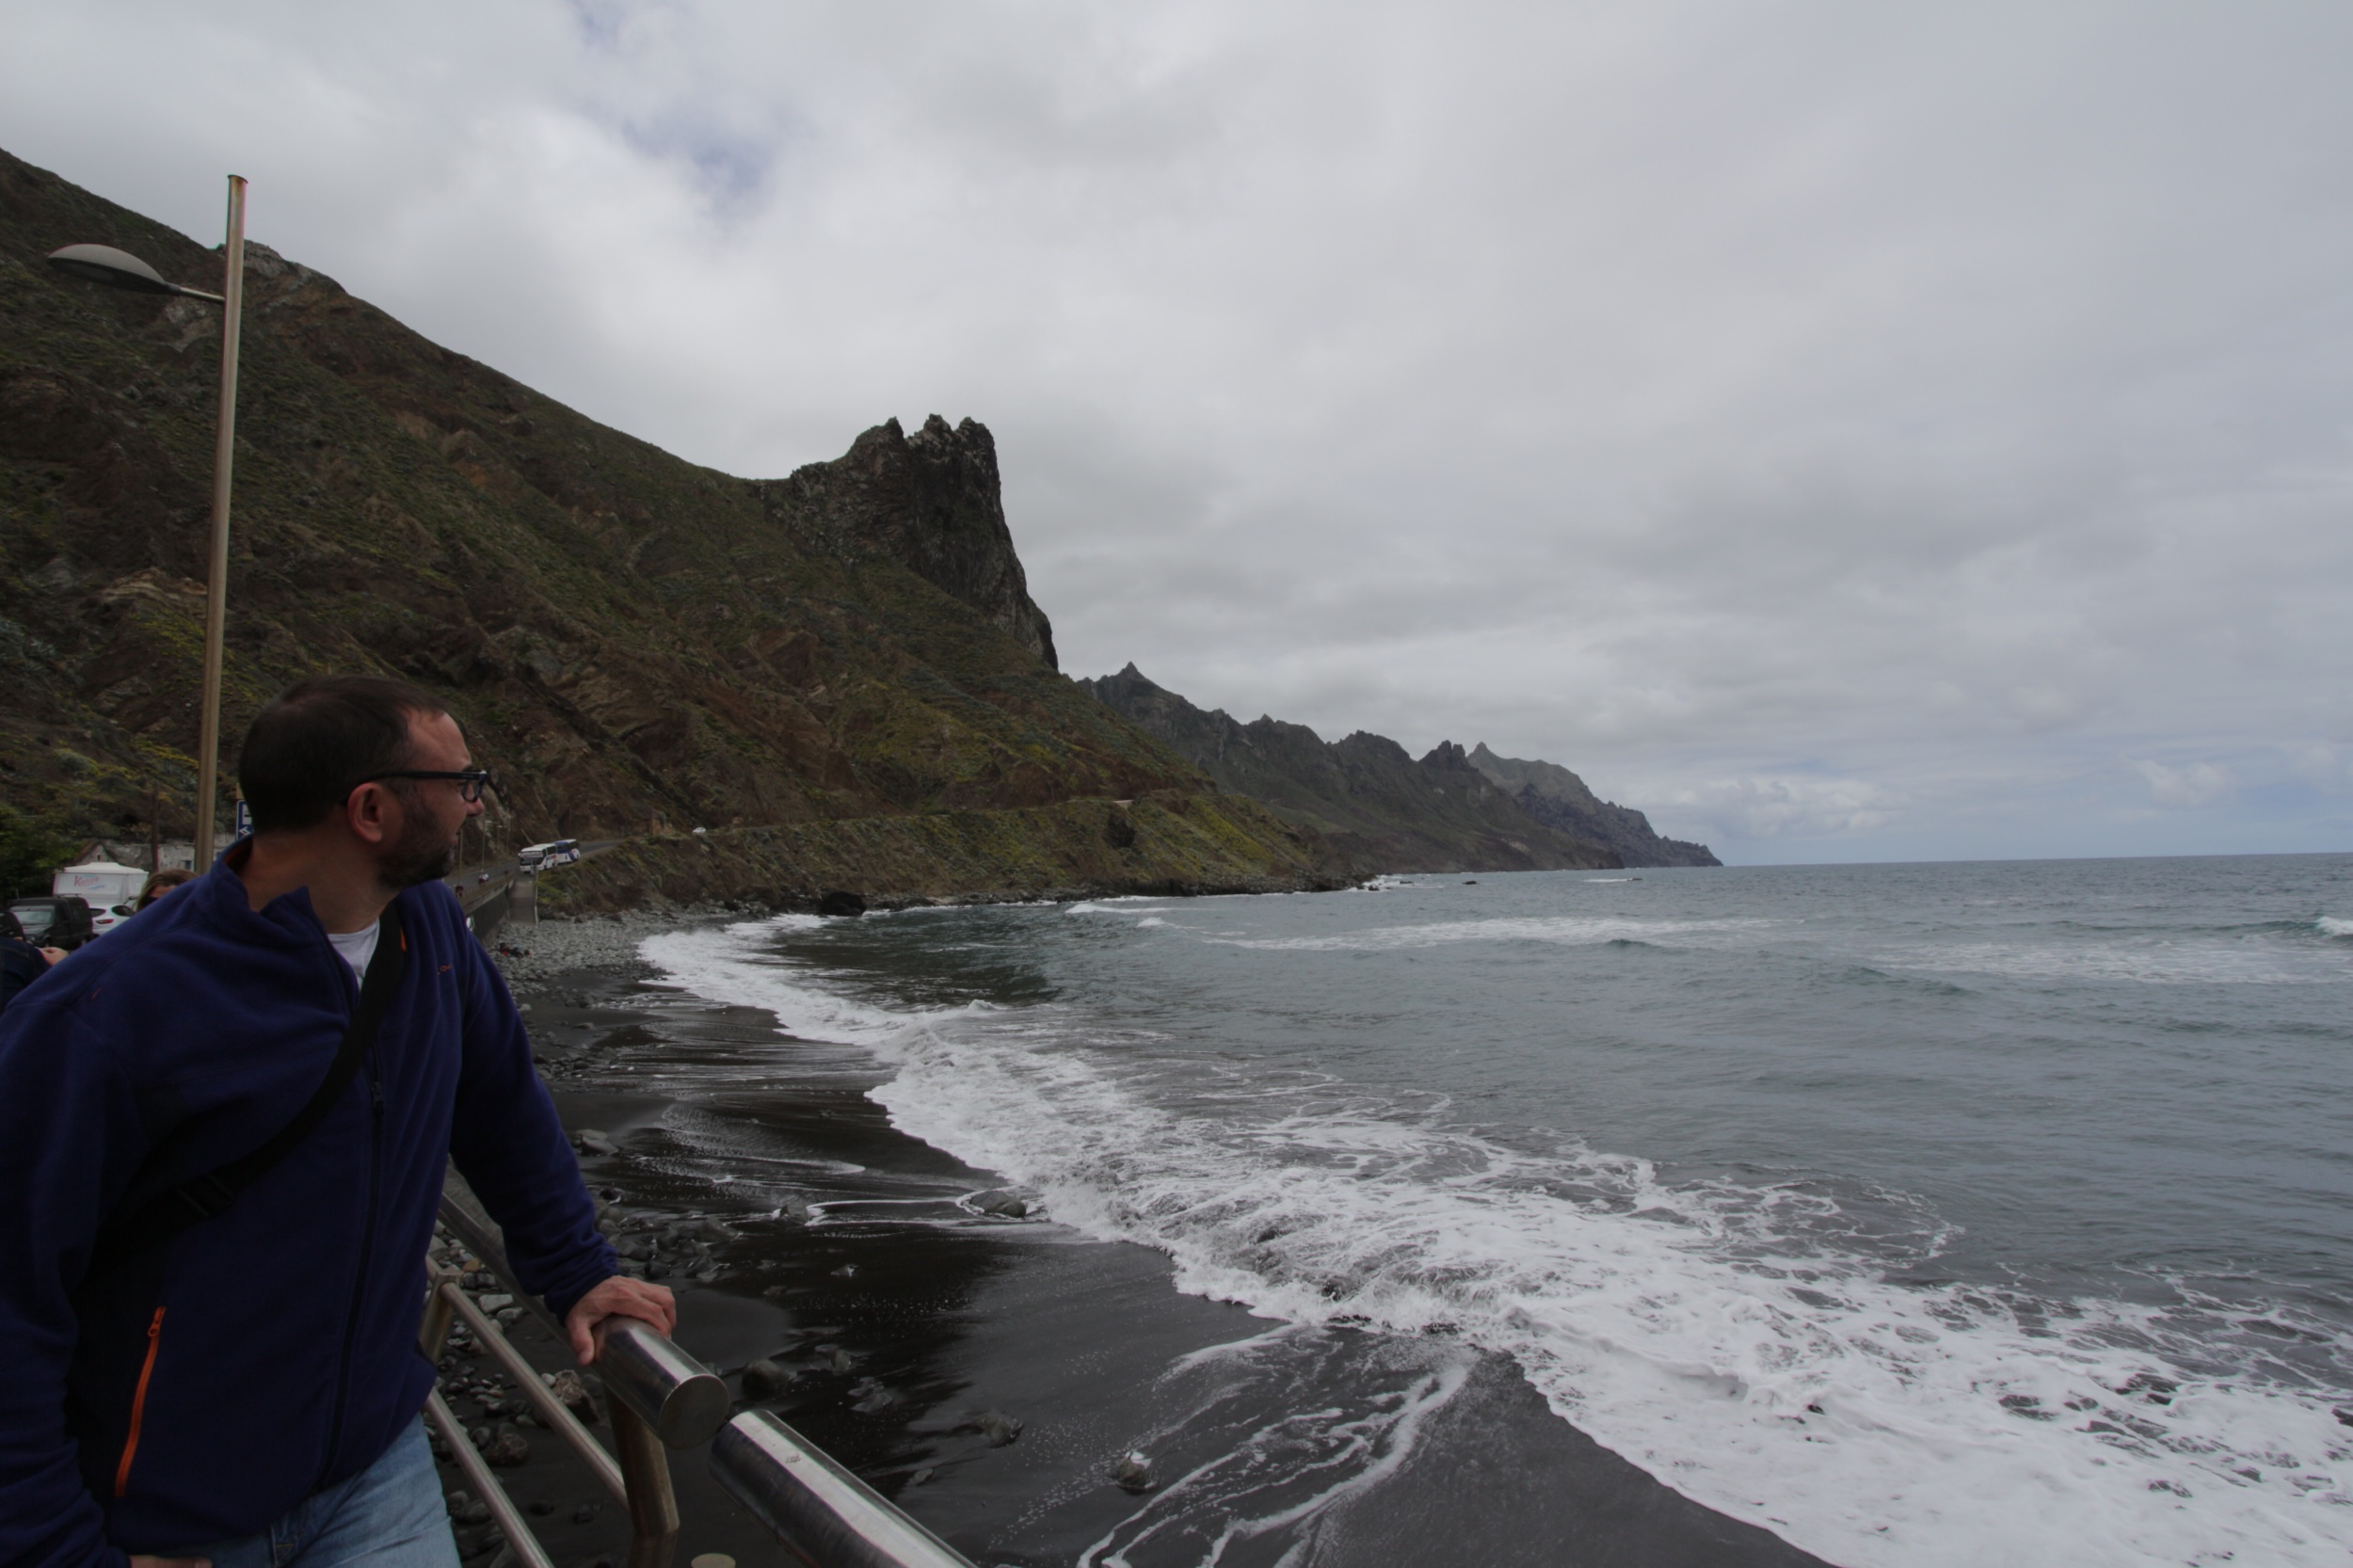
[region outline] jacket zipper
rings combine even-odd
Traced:
[[[352,1352],[366,1290],[370,1256],[376,1234],[379,1201],[381,1149],[386,1105],[380,1070],[380,1048],[371,1047],[366,1059],[371,1098],[371,1118],[366,1220],[360,1237],[360,1254],[341,1348],[328,1437],[323,1460],[321,1485],[333,1468],[341,1443],[348,1396]],[[352,1007],[358,1007],[358,986],[354,986]],[[401,947],[407,952],[405,932]]]
[[[126,1495],[132,1466],[140,1437],[146,1399],[159,1351],[160,1328],[167,1309],[160,1304],[155,1309],[147,1331],[148,1346],[134,1394],[126,1437],[116,1474],[113,1494],[117,1499]]]

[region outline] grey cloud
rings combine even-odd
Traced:
[[[998,434],[1015,534],[1073,671],[1141,665],[1198,701],[1427,745],[1443,737],[1556,759],[1735,859],[2344,846],[2353,659],[2341,629],[2353,571],[2353,100],[2340,87],[2353,15],[2315,7],[1730,5],[822,6],[576,1],[515,8],[422,4],[367,17],[291,5],[9,8],[0,142],[201,235],[215,225],[221,170],[254,176],[256,232],[452,344],[694,459],[759,475],[833,455],[884,415],[980,417]]]

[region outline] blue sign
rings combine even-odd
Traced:
[[[251,815],[249,806],[241,798],[233,803],[232,843],[251,834]]]

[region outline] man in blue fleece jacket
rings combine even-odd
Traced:
[[[673,1327],[669,1292],[618,1274],[509,995],[441,880],[486,784],[455,721],[421,690],[373,677],[304,680],[271,702],[248,731],[239,771],[256,829],[206,875],[39,977],[0,1019],[0,1565],[153,1568],[159,1563],[454,1568],[456,1560],[419,1416],[435,1373],[418,1348],[424,1269],[446,1160],[452,1158],[501,1224],[522,1282],[566,1318],[579,1359],[592,1360],[595,1324],[618,1315]],[[319,1125],[224,1211],[111,1266],[89,1267],[102,1224],[257,1148],[294,1119],[325,1080],[348,1027],[385,906],[396,902],[406,956],[373,1048]]]

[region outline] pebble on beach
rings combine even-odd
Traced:
[[[532,1452],[530,1442],[517,1431],[497,1433],[482,1449],[485,1462],[495,1467],[517,1467],[528,1462]]]
[[[986,1410],[974,1416],[968,1424],[969,1429],[980,1433],[991,1447],[1003,1447],[1011,1444],[1018,1437],[1025,1424],[1020,1420],[997,1410]]]
[[[496,961],[512,986],[533,988],[570,972],[587,968],[643,968],[637,950],[646,937],[688,926],[740,921],[748,917],[741,910],[726,910],[714,905],[696,905],[662,911],[637,910],[624,914],[555,919],[508,928],[504,935],[509,951],[497,952]]]
[[[793,1373],[771,1359],[763,1357],[751,1362],[744,1368],[741,1377],[742,1393],[744,1400],[755,1401],[774,1398],[785,1392],[793,1380]]]
[[[593,1425],[600,1419],[595,1401],[584,1382],[576,1371],[567,1369],[551,1375],[543,1375],[543,1380],[556,1399],[573,1416],[584,1425]]]

